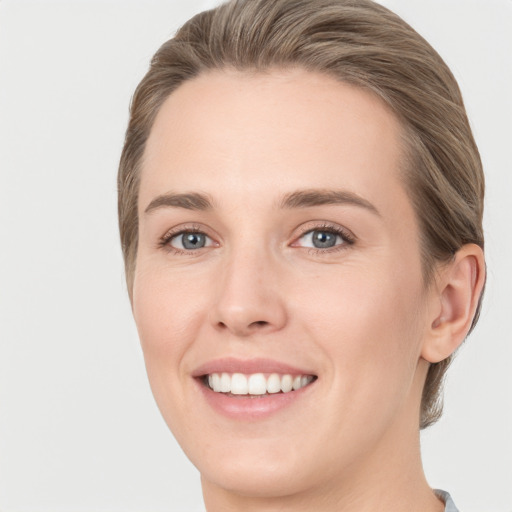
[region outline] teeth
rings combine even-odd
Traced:
[[[267,380],[267,392],[271,394],[277,393],[281,391],[281,380],[278,374],[271,374]]]
[[[293,377],[290,375],[284,375],[281,379],[281,391],[285,393],[290,392],[293,388]]]
[[[293,376],[289,374],[280,375],[276,373],[271,374],[266,377],[263,373],[258,373],[249,375],[245,375],[241,373],[215,373],[208,375],[207,379],[209,387],[215,392],[230,393],[237,395],[259,395],[281,393],[279,392],[287,393],[293,390],[297,390],[306,386],[314,380],[314,377],[310,375],[303,375]]]
[[[213,389],[216,391],[220,391],[220,378],[218,374],[214,374],[213,377]]]
[[[267,385],[265,377],[261,372],[257,374],[253,374],[249,376],[248,383],[248,390],[249,394],[254,395],[260,395],[265,394],[267,389]],[[226,373],[222,375],[227,375]]]
[[[230,390],[232,394],[244,395],[248,393],[248,381],[245,375],[238,373],[234,373],[231,378],[231,388]]]
[[[225,373],[222,373],[220,380],[220,392],[229,392],[231,388],[231,379],[229,375]]]

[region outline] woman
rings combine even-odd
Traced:
[[[153,393],[166,423],[200,473],[206,510],[456,511],[448,494],[430,489],[420,464],[419,431],[439,419],[441,383],[452,356],[476,322],[485,278],[482,225],[483,179],[481,164],[456,82],[439,55],[399,17],[374,2],[346,0],[298,1],[238,0],[196,16],[159,50],[134,96],[119,172],[119,216],[128,287]]]

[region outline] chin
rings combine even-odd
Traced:
[[[204,487],[212,486],[243,496],[275,498],[299,494],[329,478],[328,474],[333,468],[328,462],[325,454],[319,454],[319,450],[315,448],[315,439],[310,442],[306,439],[301,442],[284,434],[283,435],[264,438],[243,439],[228,435],[209,442],[203,438],[200,442],[192,443],[188,437],[181,445],[186,454],[199,471]]]
[[[250,496],[257,498],[277,498],[297,494],[304,490],[311,485],[311,479],[307,477],[301,469],[303,464],[295,463],[293,457],[288,460],[279,459],[275,456],[264,459],[251,457],[250,454],[244,454],[243,458],[226,460],[217,464],[199,465],[198,468],[201,474],[203,485],[213,485],[239,495]]]

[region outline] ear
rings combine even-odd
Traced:
[[[427,334],[422,349],[421,356],[432,364],[447,358],[462,344],[470,329],[485,281],[485,262],[482,249],[475,244],[467,244],[462,247],[448,264],[442,266],[437,275],[432,288],[427,329]]]

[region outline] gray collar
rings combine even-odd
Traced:
[[[433,490],[437,496],[445,503],[445,512],[459,512],[452,499],[449,493],[445,491],[437,489]]]

